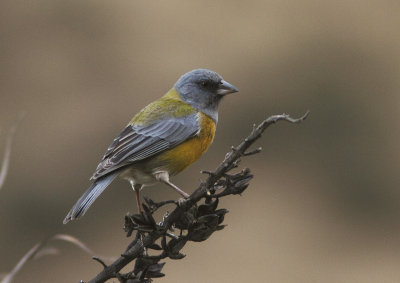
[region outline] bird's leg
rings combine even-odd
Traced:
[[[137,205],[139,214],[143,213],[142,212],[140,198],[140,190],[142,189],[143,185],[141,184],[136,184],[132,181],[134,180],[130,180],[130,184],[131,184],[133,190],[135,191],[136,195]],[[148,256],[148,252],[146,247],[143,246],[143,254],[144,256]],[[143,244],[143,240],[144,236],[142,231],[141,233],[139,230],[140,239],[142,242]]]
[[[136,195],[137,205],[139,213],[140,214],[142,212],[140,198],[140,191],[143,185],[141,184],[136,184],[132,181],[130,181],[132,188],[135,191]]]
[[[157,181],[159,181],[169,186],[175,190],[185,198],[189,198],[189,194],[188,194],[175,185],[169,181],[169,176],[168,172],[164,172],[166,171],[162,172],[158,172],[154,175]]]
[[[140,190],[141,186],[136,188],[135,187],[136,196],[137,204],[139,213],[143,212],[142,211],[141,207],[140,194]]]

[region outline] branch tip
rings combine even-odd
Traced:
[[[305,120],[308,116],[310,112],[310,110],[307,110],[305,114],[302,116],[298,118],[294,118],[290,117],[288,114],[282,114],[286,117],[285,120],[289,121],[291,123],[299,123]]]
[[[246,156],[250,156],[261,152],[262,151],[262,147],[260,147],[258,148],[248,152],[244,152],[243,155]]]
[[[210,171],[206,170],[201,170],[200,173],[202,174],[206,174],[211,176],[215,174],[214,173]]]
[[[105,269],[108,267],[103,260],[98,257],[94,256],[93,255],[92,259],[100,263],[103,267]]]

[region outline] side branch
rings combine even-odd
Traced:
[[[249,168],[235,174],[228,174],[228,172],[237,167],[241,157],[259,153],[261,148],[248,152],[249,147],[258,139],[269,126],[279,121],[286,121],[292,123],[299,123],[306,119],[309,114],[308,110],[302,117],[295,119],[286,114],[271,116],[258,125],[237,147],[233,147],[219,166],[213,172],[207,171],[201,172],[208,174],[206,181],[201,183],[199,187],[192,193],[188,199],[179,202],[176,208],[169,214],[165,215],[162,221],[157,224],[152,215],[158,208],[173,201],[167,201],[156,203],[146,198],[143,205],[144,210],[143,214],[127,215],[125,219],[125,229],[129,237],[135,229],[137,231],[136,236],[123,254],[110,265],[106,265],[100,258],[94,259],[102,264],[103,270],[88,283],[99,283],[115,277],[121,282],[150,282],[152,278],[164,276],[160,271],[165,263],[157,263],[164,258],[180,259],[186,256],[179,252],[188,241],[205,241],[213,232],[225,228],[221,224],[227,211],[226,209],[217,209],[218,203],[218,198],[228,195],[240,194],[247,188],[252,177]],[[130,273],[120,274],[121,269],[136,259],[135,268]],[[159,256],[151,256],[147,254],[148,249],[163,251]],[[180,229],[181,233],[174,235],[168,231],[173,227]],[[197,205],[204,198],[206,203]],[[155,243],[161,238],[161,246]]]
[[[309,114],[309,110],[301,117],[296,119],[292,118],[287,114],[275,115],[269,117],[256,127],[255,126],[253,130],[248,137],[244,139],[240,145],[236,147],[232,147],[232,151],[227,154],[224,160],[217,168],[212,174],[210,174],[206,182],[206,187],[209,188],[229,170],[226,169],[231,169],[232,166],[236,167],[236,163],[242,156],[251,155],[252,152],[247,153],[246,151],[255,141],[261,137],[263,133],[270,125],[274,124],[279,121],[286,121],[292,123],[299,123],[305,120]],[[261,148],[256,149],[256,151],[260,152]]]

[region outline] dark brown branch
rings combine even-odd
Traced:
[[[151,278],[163,276],[161,271],[163,264],[158,264],[159,260],[168,257],[176,259],[185,257],[179,251],[188,240],[195,241],[202,241],[206,239],[214,232],[224,227],[221,223],[227,210],[223,209],[216,210],[219,197],[234,194],[239,194],[246,189],[252,177],[249,169],[245,169],[238,173],[229,176],[229,171],[237,167],[241,157],[255,154],[261,151],[261,147],[251,151],[247,151],[252,144],[258,139],[269,126],[279,121],[286,121],[292,123],[302,122],[308,116],[309,111],[296,120],[285,114],[271,116],[255,127],[247,138],[240,144],[229,152],[221,164],[213,171],[201,171],[208,175],[207,179],[191,194],[189,198],[181,202],[170,214],[166,215],[160,224],[156,224],[151,214],[161,206],[172,201],[165,201],[158,204],[150,200],[145,200],[148,205],[144,204],[145,211],[140,215],[126,215],[126,230],[129,236],[134,230],[138,231],[134,240],[120,257],[110,265],[104,265],[104,269],[88,283],[99,283],[115,277],[121,282],[150,282]],[[167,235],[172,236],[168,231],[172,227],[188,231],[186,236],[175,236],[167,242]],[[119,274],[120,270],[126,266],[136,258],[135,270],[126,274]],[[147,256],[147,249],[163,250],[159,256]],[[163,247],[159,247],[155,242],[160,238]],[[201,199],[205,199],[205,204],[196,206]],[[212,203],[211,198],[217,200]]]

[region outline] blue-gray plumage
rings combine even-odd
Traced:
[[[92,177],[94,182],[72,208],[64,220],[64,224],[83,215],[94,201],[115,178],[119,176],[129,181],[136,192],[138,206],[140,212],[140,203],[139,192],[142,187],[158,181],[166,184],[173,188],[186,198],[188,194],[183,191],[169,181],[169,177],[180,172],[196,160],[207,150],[213,139],[218,116],[217,110],[219,103],[224,95],[238,91],[234,86],[223,80],[221,76],[212,71],[204,69],[197,69],[183,75],[166,95],[153,102],[140,111],[114,140],[108,148]]]
[[[226,81],[217,73],[213,71],[205,69],[197,69],[183,75],[176,83],[175,87],[184,101],[192,106],[196,109],[206,114],[216,122],[218,121],[218,106],[223,96],[230,93],[238,91],[236,87]]]
[[[116,137],[108,149],[102,160],[99,164],[91,179],[96,179],[110,172],[140,160],[150,157],[167,149],[175,146],[187,139],[194,136],[200,130],[198,122],[197,114],[193,114],[183,118],[170,118],[167,120],[157,120],[148,125],[129,125],[122,131],[120,135]]]
[[[95,181],[89,188],[79,199],[70,211],[64,220],[65,225],[69,220],[73,219],[78,218],[84,215],[87,210],[97,198],[107,187],[107,186],[120,174],[116,172],[100,178]]]

